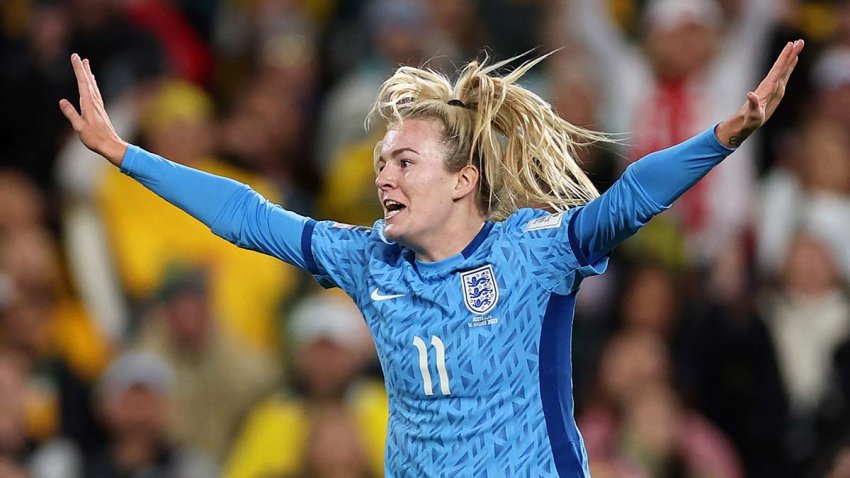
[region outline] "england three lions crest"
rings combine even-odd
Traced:
[[[466,307],[475,314],[484,314],[493,309],[499,298],[499,290],[491,264],[476,269],[462,273],[460,277],[463,290],[463,295]]]

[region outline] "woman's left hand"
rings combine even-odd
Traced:
[[[786,85],[798,61],[798,57],[804,46],[804,40],[797,40],[786,45],[778,57],[771,69],[755,90],[747,93],[747,100],[736,115],[719,124],[716,130],[717,137],[724,144],[731,147],[738,147],[749,136],[770,118],[778,106],[784,96]]]

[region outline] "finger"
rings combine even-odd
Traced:
[[[778,86],[781,81],[783,66],[784,55],[787,49],[787,44],[767,74],[758,85],[755,91],[760,93],[761,95],[766,96]]]
[[[799,59],[800,58],[796,57],[792,60],[792,62],[789,66],[786,72],[783,76],[781,80],[781,85],[784,87],[787,83],[799,60]]]
[[[60,109],[64,116],[68,119],[72,126],[75,131],[80,131],[84,125],[84,121],[80,114],[78,114],[76,110],[72,104],[66,99],[62,99],[59,103]]]
[[[797,60],[806,44],[803,40],[797,40],[784,47],[788,50],[787,55],[783,64],[783,77],[787,74],[789,68],[792,68],[792,65],[795,65]],[[784,49],[782,53],[785,53]]]
[[[747,108],[748,110],[747,114],[753,116],[751,115],[759,116],[761,113],[761,101],[759,95],[753,91],[747,93]]]
[[[83,59],[83,65],[89,91],[93,104],[96,104],[98,101],[98,96],[95,90],[93,82],[93,75],[90,68],[90,63],[88,59]]]
[[[77,80],[79,93],[81,98],[81,109],[83,109],[83,102],[90,100],[91,96],[90,90],[88,86],[87,76],[81,59],[78,54],[74,53],[71,57],[72,66]]]
[[[790,61],[793,50],[793,42],[788,42],[778,56],[768,73],[765,79],[777,81],[781,78],[786,68],[788,62]]]
[[[104,104],[102,96],[97,83],[96,79],[92,73],[91,82],[92,80],[93,89],[100,104]]]
[[[78,54],[74,53],[71,57],[71,66],[74,70],[74,75],[77,79],[77,88],[80,92],[80,96],[81,95],[88,92],[88,87],[86,73],[85,68],[83,65],[83,61]]]
[[[787,83],[788,79],[799,61],[799,55],[802,51],[805,45],[804,40],[799,40],[795,42],[793,47],[791,64],[790,64],[782,78],[783,84]]]
[[[83,62],[85,67],[93,99],[95,99],[101,105],[103,105],[103,101],[98,87],[96,81],[95,77],[91,69],[90,62],[87,58]]]
[[[749,105],[754,108],[759,108],[760,104],[758,103],[760,102],[759,97],[756,93],[751,91],[747,93],[747,97]]]
[[[796,65],[799,59],[799,55],[802,51],[806,43],[802,40],[797,40],[791,43],[787,58],[783,65],[783,73],[781,78],[787,78],[790,74],[790,73]]]
[[[756,91],[761,93],[762,96],[769,97],[771,92],[775,91],[778,88],[783,88],[791,72],[796,64],[796,53],[802,49],[803,45],[802,40],[792,42],[788,42],[778,56],[770,70],[766,76],[759,85]]]

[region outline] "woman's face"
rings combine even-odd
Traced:
[[[710,59],[716,42],[715,31],[711,28],[698,22],[690,22],[685,24],[664,28],[652,28],[648,34],[647,45],[656,73],[662,77],[675,79],[688,76],[702,69]]]
[[[640,330],[646,330],[666,336],[674,326],[677,315],[676,293],[671,278],[664,271],[650,267],[637,270],[631,280],[623,298],[622,313],[627,326]]]
[[[830,250],[823,242],[812,236],[801,233],[796,236],[786,259],[784,274],[784,280],[786,288],[801,294],[812,296],[819,296],[834,290],[838,285],[838,273],[835,267],[835,260]]]
[[[803,138],[802,165],[801,174],[807,188],[812,190],[833,192],[839,194],[845,194],[850,193],[850,137],[840,124],[830,121],[815,121],[807,129]]]
[[[388,130],[380,146],[380,156],[377,162],[378,174],[376,180],[379,198],[384,214],[386,237],[418,252],[423,244],[438,240],[442,225],[446,222],[455,199],[456,174],[447,171],[444,165],[446,150],[443,140],[443,125],[438,119],[408,119]]]

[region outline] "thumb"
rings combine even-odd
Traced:
[[[748,92],[747,95],[748,102],[748,106],[752,109],[756,109],[756,110],[760,108],[760,101],[758,95],[754,92]]]
[[[78,132],[82,129],[83,125],[83,119],[78,113],[73,105],[66,99],[62,99],[59,103],[59,107],[64,116],[68,119],[72,126],[74,130]]]

